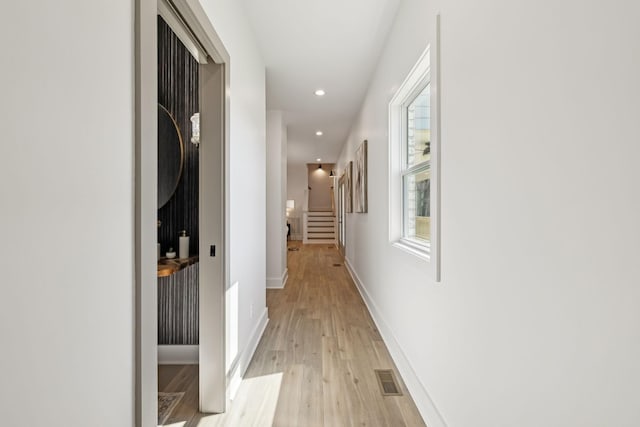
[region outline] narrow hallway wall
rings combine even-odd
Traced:
[[[228,298],[238,301],[227,314],[229,327],[227,339],[236,344],[227,357],[227,368],[236,367],[231,374],[233,384],[237,384],[237,377],[244,373],[254,349],[268,320],[265,293],[266,267],[266,232],[265,228],[266,202],[264,181],[266,174],[266,125],[265,66],[249,24],[242,4],[234,0],[202,0],[201,3],[231,57],[230,74],[230,168],[228,177],[230,197],[229,217],[231,238],[230,244],[230,278]]]
[[[283,120],[283,115],[281,111],[269,110],[267,114],[266,183],[267,204],[266,219],[266,257],[267,267],[266,288],[282,288],[286,282],[287,274],[287,233],[285,212],[287,184],[287,167],[286,163],[287,149],[287,130]]]
[[[1,140],[0,145],[0,193],[2,197],[0,263],[2,270],[0,305],[0,363],[5,369],[0,390],[1,424],[60,427],[76,424],[91,426],[131,426],[134,418],[134,291],[133,276],[134,101],[133,3],[125,2],[71,0],[63,2],[3,2],[0,35],[3,42],[0,117]]]
[[[636,116],[640,116],[640,64],[630,52],[637,51],[640,35],[638,3],[618,0],[605,4],[594,1],[517,2],[456,0],[447,2],[406,0],[402,4],[356,123],[339,159],[340,172],[363,139],[369,140],[369,171],[369,208],[369,214],[348,214],[347,262],[355,276],[417,404],[430,427],[640,426],[640,410],[636,401],[640,372],[640,287],[640,238],[637,160],[640,156]],[[389,239],[388,102],[429,43],[435,48],[436,13],[441,12],[442,125],[442,282],[429,280],[425,261],[393,246]]]
[[[291,240],[303,240],[303,232],[302,219],[305,208],[306,197],[308,185],[308,177],[307,166],[303,163],[287,163],[287,200],[294,200],[294,209],[289,212],[289,221],[292,227],[291,232]]]

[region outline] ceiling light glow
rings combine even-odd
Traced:
[[[316,160],[317,162],[321,162],[322,159],[321,158],[317,158]]]
[[[316,136],[322,136],[323,134],[323,132],[321,131],[316,131]]]
[[[315,91],[315,95],[318,96],[323,96],[325,95],[325,91],[322,89],[318,89]]]

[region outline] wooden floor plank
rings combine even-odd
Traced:
[[[300,250],[288,252],[289,277],[285,288],[280,290],[266,290],[270,321],[240,386],[237,396],[225,414],[211,415],[197,413],[197,368],[166,366],[159,369],[160,391],[188,391],[183,400],[170,419],[173,423],[185,422],[185,427],[234,427],[238,426],[275,427],[338,427],[342,426],[419,427],[425,425],[404,385],[375,324],[349,275],[337,250],[326,245],[302,245],[297,242],[288,242]],[[374,369],[390,369],[394,371],[404,396],[383,396],[380,392]]]
[[[160,365],[158,368],[158,384],[160,392],[184,392],[184,395],[179,403],[172,412],[165,424],[168,425],[181,422],[190,422],[198,413],[198,365]]]

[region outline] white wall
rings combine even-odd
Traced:
[[[295,206],[293,212],[297,215],[301,215],[304,209],[304,206],[306,195],[305,191],[307,190],[308,182],[308,173],[306,164],[287,163],[287,200],[294,200]]]
[[[266,272],[265,237],[265,226],[266,204],[265,199],[266,135],[265,68],[240,2],[232,0],[202,0],[201,3],[231,57],[230,91],[231,95],[230,110],[230,231],[231,235],[230,250],[230,287],[237,282],[237,307],[230,308],[236,317],[229,322],[237,325],[237,331],[232,331],[237,341],[237,354],[231,354],[227,363],[232,364],[237,357],[245,358],[253,345],[266,314],[265,285]],[[242,359],[240,371],[244,370],[249,361]]]
[[[441,3],[442,29],[442,284],[429,281],[424,262],[391,246],[388,237],[388,179],[385,173],[369,173],[369,214],[348,214],[347,259],[361,280],[385,335],[402,367],[420,407],[431,426],[443,425],[426,396],[430,397],[448,427],[640,426],[640,407],[636,401],[640,372],[640,262],[640,205],[636,159],[640,157],[637,118],[640,114],[640,62],[634,57],[640,37],[640,4],[621,0],[607,2],[562,0],[533,2],[455,0]],[[404,0],[360,114],[339,160],[341,170],[362,139],[369,139],[369,171],[388,171],[388,102],[434,34],[436,2]]]
[[[302,225],[301,221],[305,205],[308,183],[308,173],[306,163],[287,163],[287,200],[294,200],[294,209],[289,214],[290,221],[297,223],[299,233],[295,233],[295,228],[293,225],[291,239],[296,240],[302,240]]]
[[[3,425],[66,426],[78,423],[89,426],[125,426],[133,424],[133,291],[133,6],[128,2],[70,0],[63,2],[16,2],[3,4],[3,22],[0,33],[3,43],[0,118],[0,236],[0,267],[2,271],[0,306],[0,365],[5,366],[0,391],[0,410]]]
[[[266,273],[266,287],[271,288],[282,288],[286,279],[286,273],[287,233],[285,211],[286,207],[287,171],[286,159],[287,153],[287,130],[283,122],[282,111],[270,110],[267,113],[266,168],[266,257],[267,262]]]
[[[333,184],[333,179],[329,176],[334,164],[325,164],[318,168],[318,165],[314,164],[307,165],[308,171],[308,186],[310,186],[308,203],[309,211],[326,211],[331,210],[332,196],[332,192],[331,188]]]

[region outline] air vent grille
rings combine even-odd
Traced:
[[[383,396],[401,396],[402,394],[398,385],[396,381],[395,376],[392,370],[374,370]]]

